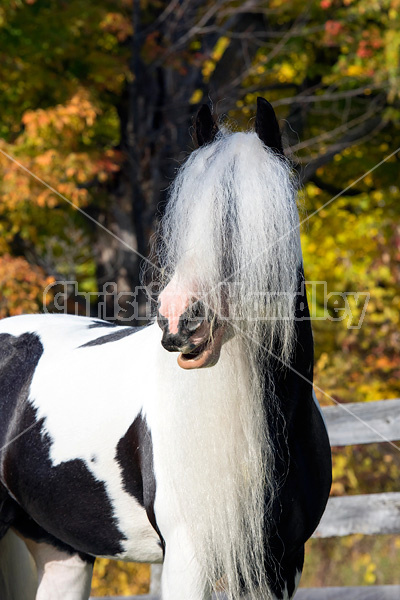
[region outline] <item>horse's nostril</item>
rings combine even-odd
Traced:
[[[182,345],[180,338],[178,336],[164,333],[163,337],[162,338],[161,343],[164,348],[165,349],[170,352],[179,352]]]

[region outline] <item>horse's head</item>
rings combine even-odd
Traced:
[[[175,283],[171,282],[160,296],[158,314],[158,323],[163,332],[162,345],[167,350],[180,352],[178,363],[182,368],[187,369],[210,367],[217,363],[226,332],[226,326],[221,317],[208,308],[203,301],[179,292],[173,287]]]
[[[293,202],[293,188],[290,182],[288,166],[284,160],[279,127],[273,108],[266,100],[258,97],[255,127],[256,134],[232,134],[220,132],[207,105],[201,108],[196,119],[196,132],[199,149],[193,153],[179,172],[172,189],[162,227],[161,265],[170,280],[159,296],[158,323],[163,332],[162,345],[168,351],[179,352],[178,363],[184,369],[202,368],[215,365],[218,361],[223,343],[235,333],[231,318],[232,309],[241,325],[246,321],[259,319],[260,315],[250,314],[254,307],[254,299],[261,291],[279,293],[281,287],[287,287],[287,265],[282,270],[276,247],[272,253],[269,246],[273,244],[293,226],[293,208],[286,207]],[[287,251],[287,239],[279,256],[292,267],[293,257]],[[282,276],[282,286],[277,282],[280,272]],[[294,248],[293,235],[288,235]],[[268,308],[268,299],[263,303]]]

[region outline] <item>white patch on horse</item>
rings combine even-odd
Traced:
[[[295,576],[294,585],[294,589],[293,594],[289,595],[288,590],[286,585],[282,596],[278,596],[272,595],[272,600],[292,600],[295,596],[297,589],[301,579],[302,571],[297,571]]]

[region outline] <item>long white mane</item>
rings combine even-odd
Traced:
[[[179,172],[171,189],[170,197],[162,224],[162,243],[159,256],[165,279],[169,280],[173,275],[178,278],[182,288],[196,291],[208,306],[220,313],[225,312],[221,306],[221,287],[228,289],[230,317],[246,336],[253,337],[260,328],[267,344],[277,344],[284,360],[290,355],[293,332],[293,310],[297,284],[297,269],[301,260],[301,254],[295,191],[290,170],[286,162],[264,146],[256,134],[250,133],[221,134],[217,141],[194,152]]]
[[[286,162],[264,146],[255,133],[221,133],[213,143],[194,152],[180,170],[171,190],[169,201],[161,227],[162,241],[159,257],[165,281],[173,277],[179,281],[179,288],[192,290],[218,315],[227,316],[235,336],[223,346],[219,363],[215,367],[176,374],[163,373],[164,393],[160,431],[166,451],[160,459],[177,517],[185,521],[195,555],[211,587],[220,579],[229,598],[240,598],[242,583],[252,600],[272,598],[264,572],[264,564],[268,554],[265,536],[275,491],[274,456],[268,425],[277,412],[272,381],[268,373],[269,349],[286,361],[290,357],[294,334],[294,305],[301,259],[295,191],[290,170]]]

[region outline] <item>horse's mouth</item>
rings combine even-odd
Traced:
[[[189,353],[180,353],[178,357],[178,363],[181,368],[186,369],[204,368],[213,366],[218,362],[222,345],[224,331],[224,327],[220,326],[208,338],[197,346]]]

